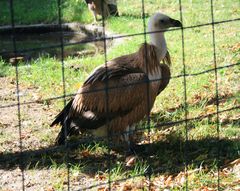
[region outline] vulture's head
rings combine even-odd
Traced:
[[[171,18],[166,15],[163,14],[158,12],[151,16],[148,24],[148,28],[149,32],[157,31],[166,30],[171,27],[182,27],[182,23],[179,21]]]

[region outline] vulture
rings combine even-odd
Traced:
[[[94,17],[95,23],[97,20],[97,15],[100,15],[105,18],[109,17],[110,15],[113,16],[119,16],[118,10],[117,8],[117,4],[116,0],[85,0],[88,6],[88,8],[92,13]]]
[[[150,17],[148,24],[148,30],[150,37],[150,42],[142,44],[138,50],[134,53],[118,57],[96,68],[89,76],[77,92],[74,98],[72,98],[62,111],[57,115],[51,126],[59,124],[61,126],[61,130],[56,139],[56,144],[63,145],[68,137],[82,133],[88,133],[95,137],[103,137],[111,136],[111,141],[119,143],[131,144],[131,137],[127,132],[134,131],[136,122],[137,123],[150,113],[157,95],[166,88],[170,79],[170,67],[171,61],[164,35],[164,31],[171,27],[182,27],[181,22],[173,19],[161,13],[156,13]]]

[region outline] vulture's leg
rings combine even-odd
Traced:
[[[127,144],[128,148],[128,152],[130,153],[134,153],[135,155],[134,146],[134,139],[133,137],[135,129],[135,125],[130,125],[132,126],[127,126],[126,131],[125,129],[124,134],[123,136],[124,140]]]
[[[136,128],[135,124],[134,124],[130,126],[129,131],[130,129],[129,134],[129,150],[135,155],[136,155],[135,148],[136,147],[135,143],[134,136],[136,133]]]
[[[129,134],[129,130],[130,130],[129,126],[127,126],[123,134],[123,138],[126,143],[127,143],[128,147],[130,146]]]

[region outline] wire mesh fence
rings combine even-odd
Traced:
[[[16,152],[4,147],[0,155],[0,168],[10,171],[15,168],[19,167],[20,173],[17,190],[26,190],[31,189],[31,180],[28,169],[43,169],[64,165],[65,171],[63,178],[62,187],[55,186],[54,190],[132,190],[138,184],[138,190],[161,190],[165,188],[190,190],[194,189],[192,181],[198,181],[203,178],[199,175],[194,179],[191,175],[193,168],[197,166],[198,172],[206,165],[205,171],[212,166],[212,182],[203,185],[211,185],[214,190],[229,189],[224,184],[222,173],[226,160],[239,159],[239,135],[234,134],[234,138],[221,135],[221,129],[226,124],[230,124],[234,127],[239,125],[239,99],[239,86],[237,79],[227,79],[224,72],[228,70],[239,76],[239,48],[234,53],[234,58],[231,63],[225,63],[219,60],[216,46],[219,41],[219,26],[226,24],[239,24],[240,18],[228,18],[216,20],[215,5],[220,2],[208,1],[210,17],[210,21],[192,25],[185,25],[184,20],[186,4],[191,2],[184,3],[180,0],[176,3],[178,8],[179,16],[183,26],[179,28],[169,29],[166,35],[179,35],[178,43],[180,47],[181,60],[181,72],[172,74],[169,81],[181,84],[180,92],[182,100],[164,113],[150,113],[151,108],[149,101],[149,84],[153,82],[160,82],[163,78],[132,83],[128,85],[110,86],[107,78],[104,88],[98,88],[93,91],[83,91],[79,94],[89,94],[99,92],[105,92],[105,100],[106,114],[110,113],[109,108],[109,91],[116,89],[124,89],[140,83],[146,83],[148,113],[143,122],[137,125],[137,129],[122,134],[141,134],[141,139],[131,152],[130,158],[135,160],[129,167],[124,166],[126,156],[130,155],[125,148],[114,150],[115,144],[112,140],[121,134],[112,132],[105,136],[98,138],[84,137],[68,141],[63,145],[59,146],[53,145],[51,140],[49,144],[36,149],[28,149],[28,144],[25,140],[24,122],[23,117],[33,115],[25,111],[26,107],[30,107],[35,104],[44,103],[49,106],[51,102],[62,101],[65,107],[69,100],[80,93],[68,93],[67,87],[71,76],[66,70],[66,59],[65,52],[68,46],[83,45],[90,43],[101,42],[102,44],[104,58],[105,74],[108,75],[108,69],[109,53],[108,42],[120,39],[127,40],[137,37],[142,37],[141,42],[147,43],[150,34],[163,32],[159,31],[151,32],[147,31],[147,23],[149,16],[145,9],[152,3],[143,0],[139,2],[141,9],[142,31],[135,33],[115,35],[106,35],[106,18],[102,14],[101,27],[101,34],[99,35],[73,42],[64,42],[63,6],[66,1],[56,0],[57,12],[57,22],[56,26],[60,32],[57,44],[23,48],[17,46],[16,37],[20,30],[15,22],[15,15],[14,0],[7,1],[10,14],[11,27],[7,32],[11,34],[12,51],[1,50],[0,55],[11,55],[14,59],[15,75],[14,80],[16,100],[5,103],[1,101],[0,109],[4,111],[9,110],[15,110],[18,117],[10,120],[16,122],[14,128],[19,130],[17,142],[18,148]],[[58,63],[62,64],[60,74],[61,95],[33,100],[21,100],[21,94],[20,75],[28,75],[19,72],[19,67],[23,66],[16,61],[18,55],[55,48],[61,50]],[[190,68],[188,59],[190,54],[198,50],[192,50],[188,40],[189,30],[207,30],[211,38],[211,51],[207,53],[210,58],[209,67],[198,67],[202,70],[196,70]],[[207,81],[211,81],[212,89],[205,88],[207,93],[203,95],[192,95],[191,90],[192,86],[188,86],[189,81],[193,81],[205,75],[209,75]],[[213,136],[207,135],[204,139],[198,138],[194,140],[192,130],[198,121],[207,121],[207,126],[211,126],[211,132]],[[223,85],[229,85],[222,80],[232,80],[235,84],[234,91],[221,92]],[[177,184],[166,184],[166,179],[161,179],[161,174],[174,174],[175,179],[171,175],[168,182],[173,182],[180,178]],[[221,115],[227,115],[230,111],[237,115],[233,120],[224,120]],[[89,180],[80,173],[96,174],[98,181],[90,181],[92,175],[88,176]],[[94,145],[91,149],[104,154],[95,154],[91,156],[88,145],[98,144],[99,148]],[[181,125],[181,132],[173,138],[171,134]],[[167,136],[156,136],[159,130],[169,132]],[[4,133],[4,121],[0,123],[2,130],[1,137]],[[67,128],[64,123],[64,129],[65,139],[67,136]],[[193,110],[198,104],[203,104],[203,107]],[[167,115],[178,116],[180,112],[180,117],[172,117],[167,120]],[[106,127],[110,122],[110,117],[106,118]],[[232,102],[226,107],[222,106],[226,102]],[[207,97],[210,91],[214,91],[211,97]],[[204,187],[200,184],[197,186],[201,191]],[[237,31],[232,31],[238,40]],[[173,59],[173,65],[180,60]],[[206,34],[197,38],[207,38]],[[126,181],[132,181],[132,185],[128,185]],[[45,127],[38,126],[37,128],[45,130]],[[145,59],[146,69],[149,61]],[[30,123],[34,123],[34,119],[29,119]],[[141,184],[136,183],[142,177]],[[102,3],[101,9],[103,13],[104,8]],[[52,107],[50,107],[48,114],[52,111]],[[7,171],[1,171],[3,176]],[[163,114],[166,119],[161,119]],[[192,59],[198,59],[193,55]],[[204,99],[204,103],[198,101]],[[201,127],[201,131],[207,130]],[[134,3],[129,0],[128,4]],[[100,148],[99,144],[105,145]],[[225,64],[219,66],[220,62]],[[170,92],[168,99],[172,96]],[[27,65],[28,61],[22,65]],[[171,162],[170,166],[167,161]],[[207,56],[203,54],[201,57]]]

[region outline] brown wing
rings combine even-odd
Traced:
[[[166,88],[169,83],[171,76],[170,69],[168,65],[164,64],[160,64],[162,76],[161,82],[159,87],[158,94],[162,93],[160,92],[162,91]]]
[[[118,112],[120,113],[131,110],[137,105],[144,99],[146,99],[147,87],[146,83],[148,79],[146,74],[142,72],[138,69],[124,67],[110,66],[106,72],[106,68],[102,67],[98,69],[93,73],[79,90],[73,101],[71,112],[70,111],[71,115],[79,115],[82,111],[87,110],[106,113],[104,112],[114,113]]]

